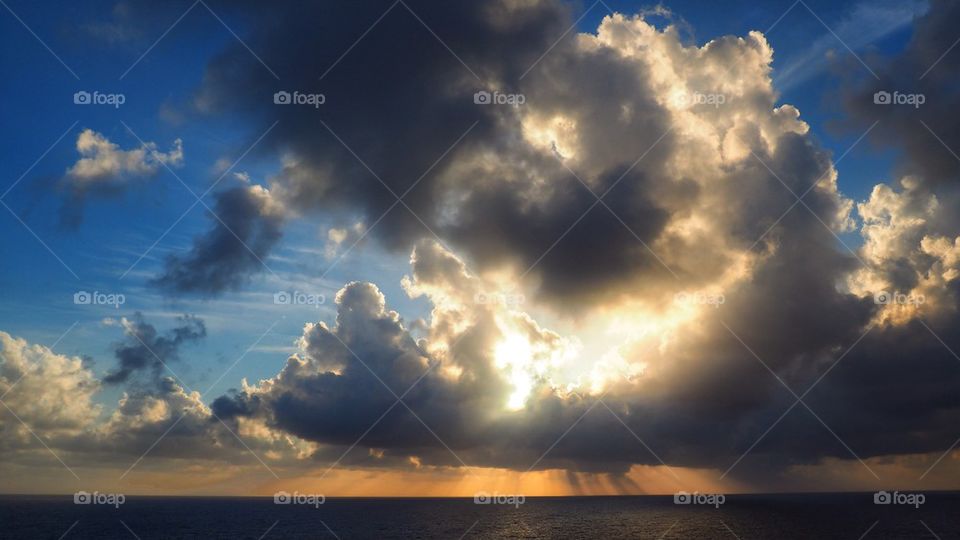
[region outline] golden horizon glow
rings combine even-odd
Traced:
[[[352,469],[275,470],[281,478],[275,478],[259,464],[249,466],[193,464],[171,470],[136,470],[119,482],[120,469],[76,469],[83,482],[64,483],[62,476],[54,468],[38,469],[12,479],[3,492],[25,494],[69,494],[81,489],[88,491],[117,492],[135,496],[219,496],[270,497],[279,491],[321,494],[329,498],[470,498],[479,493],[521,494],[528,497],[670,495],[679,491],[734,494],[783,492],[783,488],[757,488],[729,478],[721,479],[722,470],[636,465],[623,474],[568,471],[556,469],[526,472],[495,468],[469,468],[426,467],[404,470]],[[954,489],[960,473],[955,469],[942,469],[950,472],[921,480],[920,476],[941,454],[931,453],[895,457],[877,457],[864,460],[883,480],[879,481],[859,462],[831,459],[814,464],[789,467],[796,482],[788,487],[790,492],[844,491],[865,492],[897,486],[901,489],[933,491]],[[960,450],[956,450],[943,459],[955,463],[960,462]]]

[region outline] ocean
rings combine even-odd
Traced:
[[[531,497],[506,504],[476,504],[473,499],[410,498],[404,499],[328,498],[321,504],[275,504],[272,498],[179,497],[126,497],[122,505],[74,504],[72,496],[0,496],[0,538],[49,539],[117,538],[176,539],[422,538],[465,539],[521,538],[528,539],[570,538],[757,539],[853,539],[960,538],[960,492],[926,492],[923,504],[874,504],[874,493],[765,495],[728,495],[721,505],[675,504],[673,496],[579,497]]]

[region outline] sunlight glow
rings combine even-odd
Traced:
[[[497,344],[494,352],[495,366],[505,371],[507,380],[513,387],[513,392],[508,399],[507,406],[508,410],[518,410],[523,408],[534,386],[534,378],[531,372],[533,361],[533,353],[531,345],[527,339],[517,333],[509,333]]]

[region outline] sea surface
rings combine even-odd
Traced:
[[[320,506],[274,504],[273,498],[159,497],[127,497],[121,506],[74,504],[72,496],[0,496],[0,538],[51,539],[111,538],[132,539],[189,539],[406,538],[515,538],[538,539],[554,538],[775,539],[843,539],[960,538],[960,492],[927,492],[922,506],[874,505],[873,494],[729,495],[721,506],[675,504],[672,496],[527,498],[520,505],[475,504],[473,499],[326,499]]]

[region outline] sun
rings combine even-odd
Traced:
[[[509,330],[496,346],[494,352],[494,365],[505,373],[507,380],[514,389],[508,398],[506,406],[508,410],[518,410],[523,408],[534,387],[535,380],[532,372],[533,356],[533,349],[529,341],[518,333]]]

